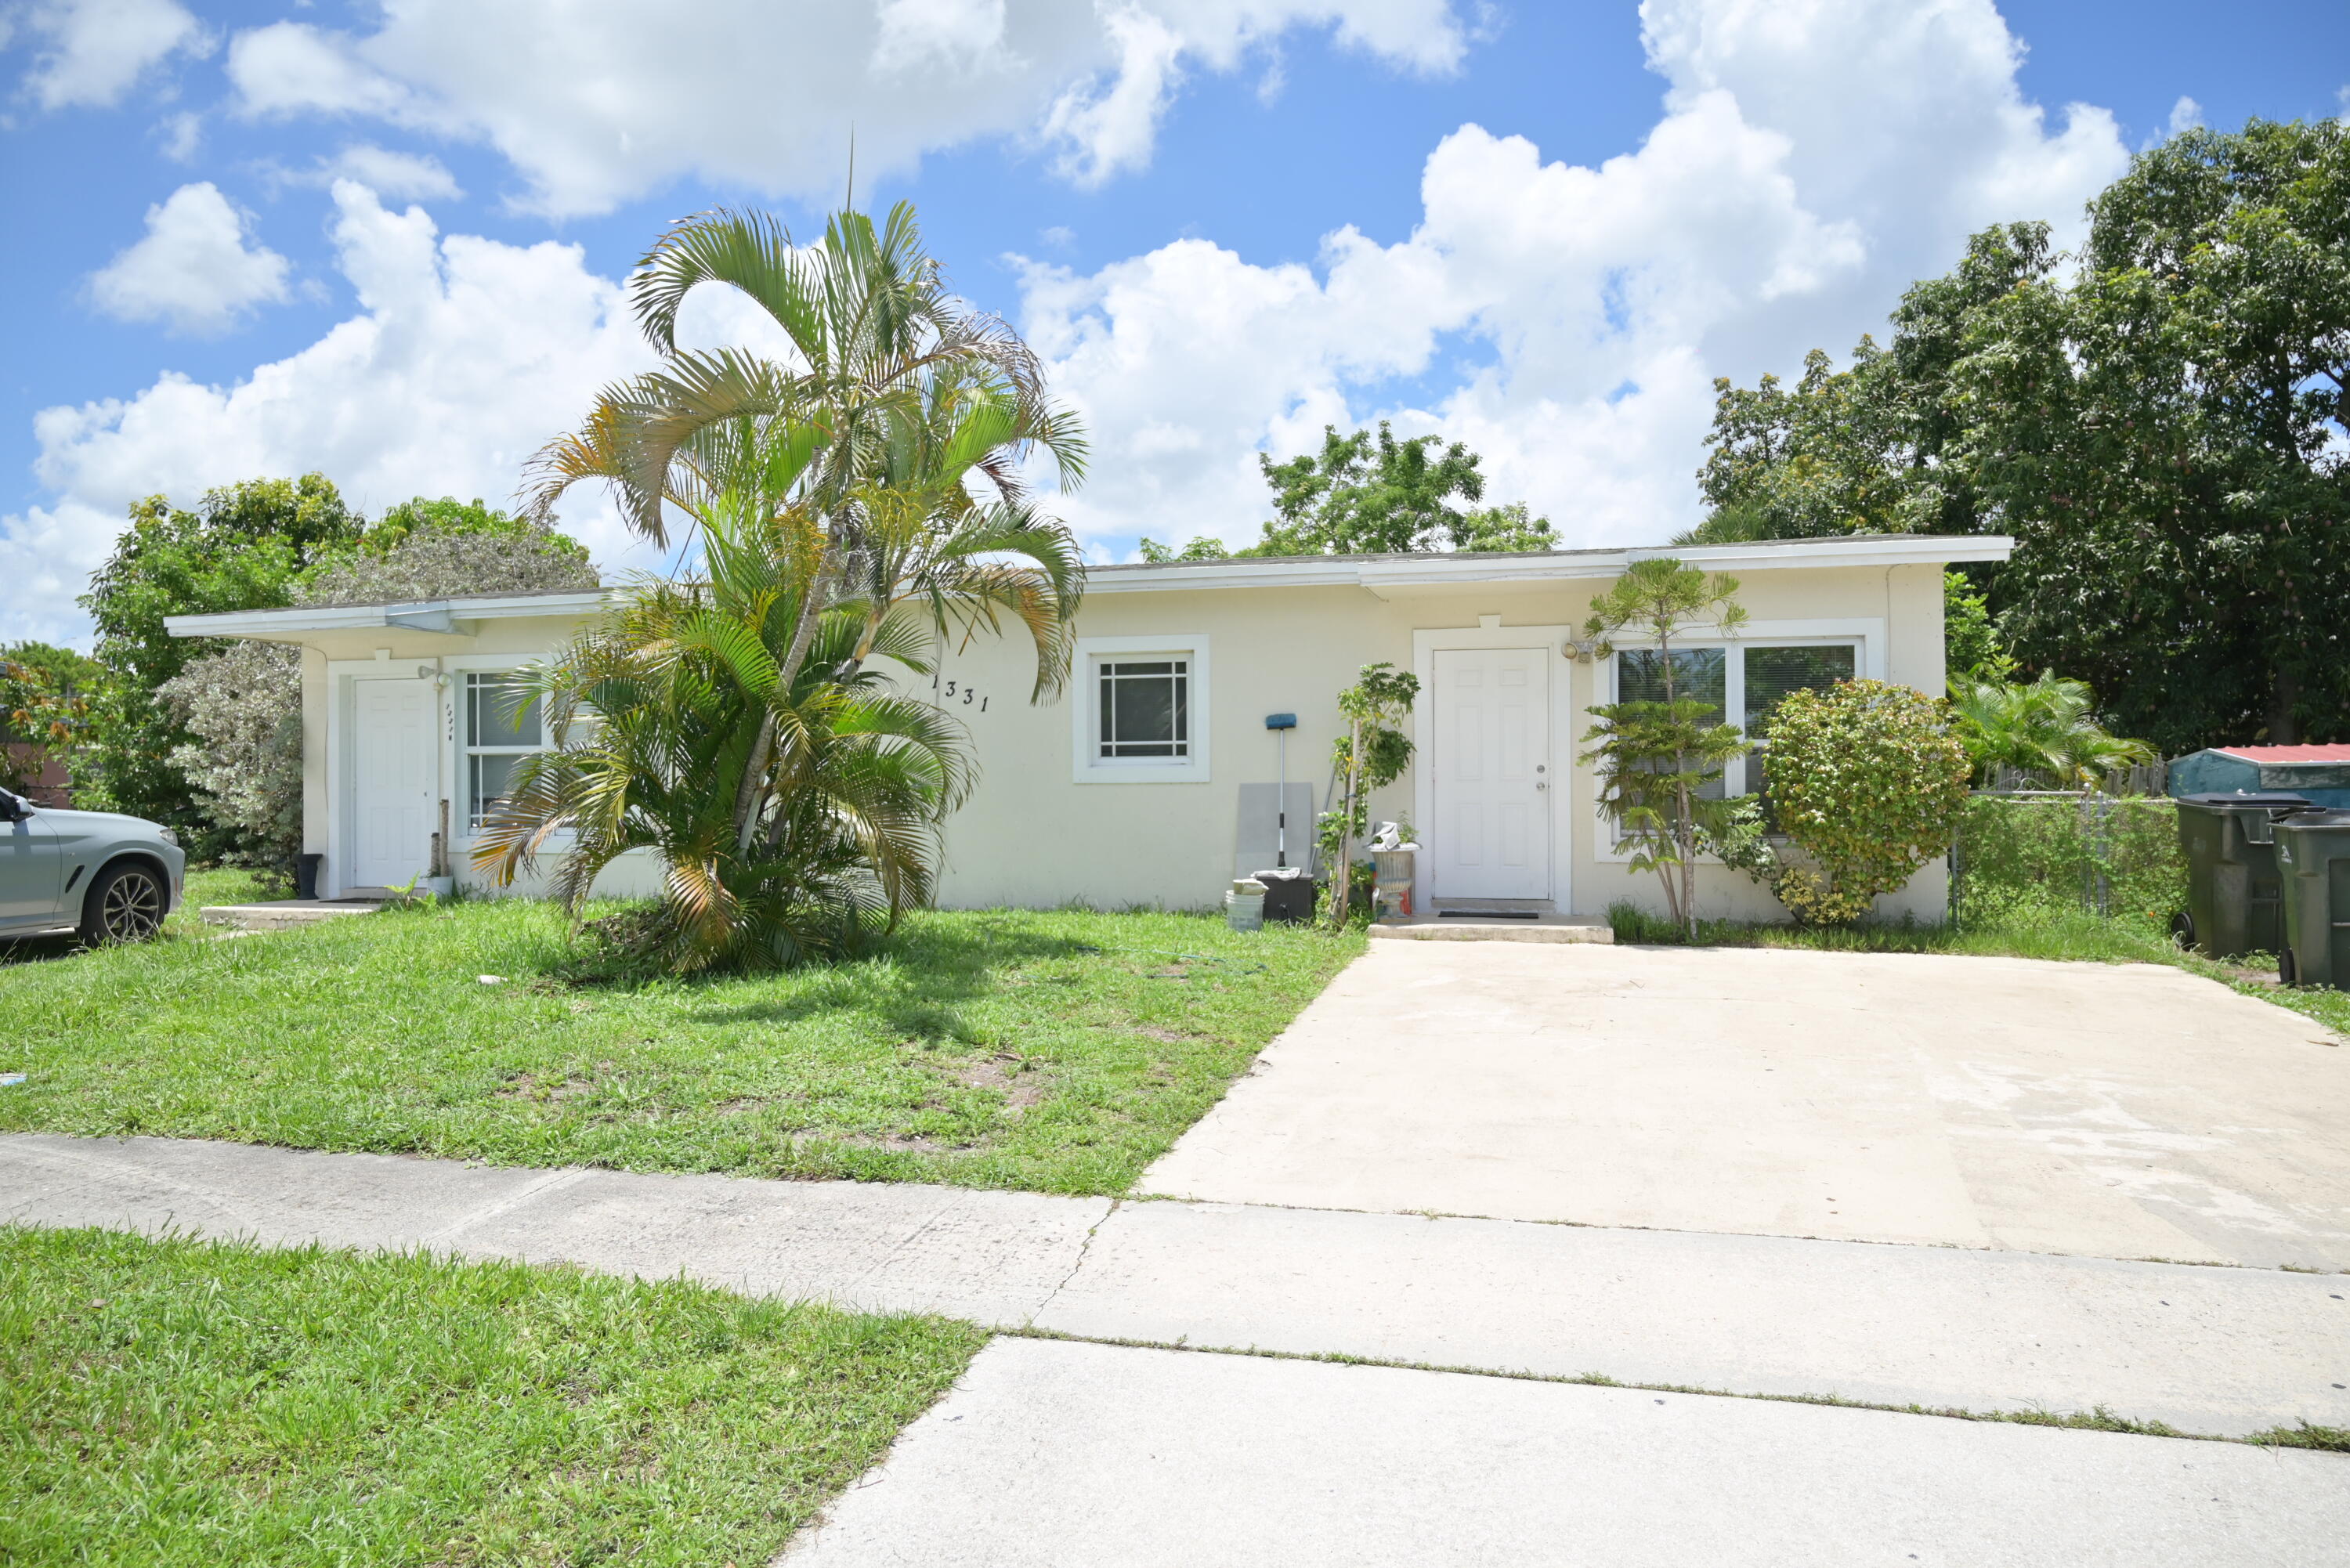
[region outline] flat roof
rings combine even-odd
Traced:
[[[1592,547],[1534,552],[1461,552],[1256,557],[1090,566],[1087,569],[1088,594],[1317,586],[1354,586],[1378,593],[1395,587],[1613,577],[1638,561],[1670,557],[1714,571],[1728,572],[2005,561],[2012,554],[2013,539],[2002,535],[1858,535],[1717,545]],[[552,590],[359,605],[314,606],[171,617],[164,623],[172,636],[281,638],[292,633],[383,628],[451,633],[463,621],[585,614],[607,605],[619,590]]]
[[[1272,557],[1225,557],[1204,560],[1089,566],[1088,593],[1201,589],[1220,587],[1354,585],[1368,588],[1452,583],[1521,582],[1616,576],[1635,561],[1669,557],[1719,572],[2005,561],[2013,552],[2013,539],[2002,535],[1856,535],[1823,538],[1685,546],[1664,545],[1596,547],[1532,552],[1454,552]]]

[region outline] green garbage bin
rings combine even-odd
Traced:
[[[2299,814],[2276,824],[2276,857],[2282,882],[2282,940],[2278,950],[2280,976],[2285,984],[2328,985],[2350,989],[2350,809]]]
[[[2273,832],[2281,818],[2313,809],[2310,802],[2296,794],[2189,794],[2178,800],[2178,832],[2189,871],[2189,912],[2174,921],[2174,932],[2185,945],[2218,958],[2281,950],[2282,937]]]

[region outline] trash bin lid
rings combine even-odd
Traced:
[[[2262,808],[2267,809],[2312,808],[2314,804],[2302,794],[2276,792],[2219,792],[2177,796],[2178,803],[2213,807]]]
[[[1303,867],[1261,868],[1250,874],[1253,877],[1262,882],[1295,880],[1308,878],[1311,874],[1309,868]]]
[[[2333,829],[2350,828],[2350,809],[2332,809],[2328,810],[2314,810],[2280,821],[2279,827]]]

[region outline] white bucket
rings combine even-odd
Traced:
[[[1224,898],[1224,910],[1228,927],[1237,932],[1261,931],[1264,922],[1265,888],[1263,884],[1252,878],[1242,878],[1234,881]]]

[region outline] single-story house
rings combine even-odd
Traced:
[[[971,730],[982,780],[946,829],[945,906],[1209,906],[1235,874],[1275,864],[1285,832],[1286,864],[1306,862],[1315,813],[1327,805],[1338,693],[1375,659],[1417,673],[1414,767],[1372,802],[1372,816],[1412,824],[1421,843],[1419,902],[1517,904],[1598,915],[1618,898],[1660,906],[1655,877],[1632,873],[1597,805],[1596,778],[1582,761],[1589,709],[1654,681],[1656,657],[1626,637],[1607,658],[1578,643],[1590,600],[1634,561],[1668,555],[1738,577],[1749,620],[1734,638],[1691,628],[1679,668],[1736,723],[1750,723],[1786,691],[1852,675],[1941,692],[1945,564],[2006,558],[2004,537],[1863,536],[1704,547],[1218,560],[1094,567],[1078,618],[1075,678],[1057,703],[1031,705],[1033,654],[1022,635],[953,649],[931,690]],[[302,649],[306,848],[323,857],[319,892],[328,898],[403,884],[427,868],[439,833],[459,879],[471,882],[470,843],[517,756],[546,742],[532,714],[511,722],[498,694],[513,670],[556,649],[608,602],[603,593],[557,592],[360,607],[302,607],[172,618],[175,635],[265,639]],[[1718,866],[1704,870],[1700,895],[1708,913],[1769,919],[1776,905],[1742,876]],[[1939,919],[1947,898],[1939,865],[1880,902],[1883,912]],[[660,867],[623,858],[598,886],[618,894],[653,891]],[[1723,785],[1742,794],[1751,763],[1741,759]],[[1268,730],[1269,715],[1295,714],[1295,730]]]

